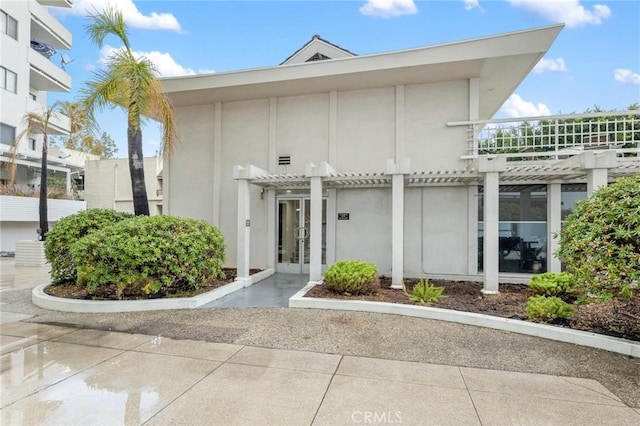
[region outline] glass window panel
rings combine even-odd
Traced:
[[[565,220],[568,215],[573,211],[577,202],[587,198],[587,188],[586,184],[561,184],[561,219]]]
[[[545,185],[501,185],[499,197],[499,258],[499,272],[534,273],[545,272],[547,261],[547,193]],[[483,208],[484,196],[483,187],[479,187],[478,198],[478,269],[483,270],[483,244],[484,236],[483,231],[484,225]]]
[[[15,139],[15,131],[16,131],[15,127],[7,125],[8,124],[1,123],[0,126],[0,143],[11,145]]]
[[[17,20],[12,17],[8,15],[7,16],[7,21],[6,26],[7,24],[7,29],[6,34],[13,38],[17,40],[17,31],[18,25]]]
[[[17,91],[17,74],[7,69],[6,74],[6,89],[11,92],[16,93]]]

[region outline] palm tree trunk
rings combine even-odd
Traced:
[[[128,140],[128,156],[133,198],[134,210],[135,215],[149,215],[149,205],[147,195],[144,172],[143,161],[142,138],[142,133],[140,127],[132,124],[130,118],[127,131]]]
[[[41,167],[40,193],[39,195],[39,215],[40,235],[39,240],[44,241],[48,232],[48,224],[47,185],[48,172],[47,165],[48,144],[46,131],[44,135],[42,150]]]

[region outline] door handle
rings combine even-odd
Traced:
[[[308,232],[307,228],[303,227],[297,227],[299,228],[295,228],[294,233],[295,238],[302,240],[306,239],[308,235]]]

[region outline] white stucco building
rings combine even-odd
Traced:
[[[128,159],[94,159],[85,163],[85,200],[88,208],[99,208],[134,213],[133,199]],[[162,208],[163,197],[162,188],[162,160],[158,157],[144,157],[145,182],[149,204],[149,215],[159,215],[163,213]]]
[[[3,1],[0,5],[0,21],[2,32],[0,36],[0,148],[0,184],[4,193],[27,193],[38,190],[41,162],[42,135],[36,133],[25,135],[17,146],[15,158],[16,171],[14,188],[8,189],[9,175],[7,164],[11,161],[10,154],[11,143],[25,130],[24,116],[29,112],[41,113],[47,107],[47,92],[71,92],[71,76],[64,70],[65,62],[61,52],[71,48],[72,34],[48,12],[50,7],[71,7],[71,0],[24,0],[20,1]],[[38,226],[38,198],[0,195],[0,251],[14,251],[16,240],[35,240]],[[66,152],[54,151],[48,157],[48,175],[63,182],[68,194],[72,196],[72,182],[80,176],[84,160],[77,161]],[[64,216],[74,213],[86,205],[79,200],[60,200],[49,201],[49,219],[52,223]],[[49,135],[66,135],[69,130],[69,118],[56,112],[50,121]]]
[[[287,272],[308,273],[311,280],[319,280],[324,267],[342,259],[359,259],[375,263],[381,274],[391,275],[397,287],[404,276],[484,280],[486,293],[496,292],[499,280],[526,280],[529,274],[546,270],[559,271],[562,265],[551,255],[557,245],[552,234],[560,229],[562,217],[573,203],[609,180],[640,171],[637,145],[616,142],[626,136],[616,130],[606,137],[589,127],[573,131],[571,139],[558,133],[561,117],[533,123],[546,136],[553,125],[556,137],[531,137],[517,129],[518,139],[497,139],[497,127],[520,128],[491,118],[547,51],[563,27],[558,25],[434,46],[359,57],[316,36],[279,66],[233,72],[163,79],[163,85],[176,110],[180,143],[164,160],[164,213],[203,219],[219,227],[226,238],[228,264],[238,266],[240,276],[246,276],[249,267],[265,267]]]

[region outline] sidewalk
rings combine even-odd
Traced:
[[[423,424],[596,424],[635,425],[640,423],[640,408],[631,408],[598,381],[606,382],[627,400],[635,401],[633,386],[638,384],[638,361],[602,351],[469,326],[384,315],[277,308],[259,309],[242,308],[120,314],[69,314],[43,310],[28,305],[29,286],[26,276],[33,281],[42,280],[42,271],[10,269],[2,259],[2,298],[0,423],[4,425],[75,424],[226,424],[250,425]],[[593,369],[602,379],[583,378]]]

